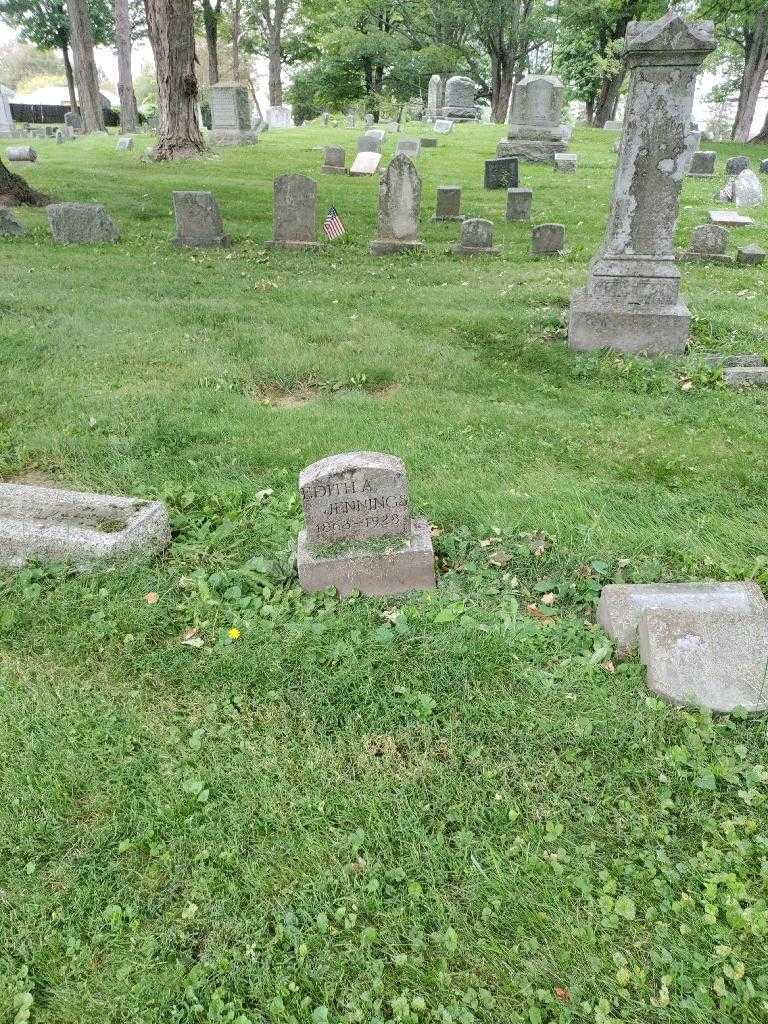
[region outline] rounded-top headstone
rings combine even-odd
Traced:
[[[748,157],[743,155],[730,158],[726,164],[726,175],[736,175],[749,168],[750,162]]]
[[[314,549],[340,542],[364,542],[383,537],[409,537],[411,528],[406,469],[403,461],[394,456],[371,452],[352,452],[324,458],[304,469],[300,475],[299,486],[305,519],[308,545]]]
[[[344,148],[337,145],[326,146],[324,153],[324,170],[329,171],[336,171],[340,172],[345,170],[346,156]]]
[[[757,175],[750,169],[745,169],[736,176],[733,185],[733,197],[737,206],[744,207],[754,207],[763,204],[763,188]]]
[[[461,229],[461,236],[457,250],[493,252],[493,222],[489,220],[480,218],[468,218],[463,221]]]
[[[526,75],[514,87],[509,107],[508,122],[510,126],[520,125],[559,128],[561,123],[565,89],[563,82],[557,75]]]

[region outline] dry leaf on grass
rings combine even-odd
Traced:
[[[159,597],[158,593],[154,592],[150,592],[145,595],[144,599],[147,605],[155,605],[159,601]]]

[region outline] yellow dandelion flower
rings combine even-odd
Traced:
[[[228,634],[230,638],[234,639],[238,639],[241,635],[241,631],[239,629],[232,627],[234,628],[229,629]]]

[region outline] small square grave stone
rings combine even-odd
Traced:
[[[556,171],[567,173],[572,173],[576,171],[578,164],[578,157],[576,153],[554,153],[554,167]]]
[[[369,152],[381,154],[382,146],[382,140],[377,137],[366,133],[359,137],[357,144],[357,154]]]
[[[479,218],[470,218],[463,221],[461,229],[461,236],[457,245],[453,247],[453,253],[462,256],[489,255],[498,255],[501,250],[493,245],[493,221]]]
[[[565,246],[565,227],[561,224],[550,223],[536,226],[532,233],[532,255],[540,255],[561,253]]]
[[[25,234],[25,229],[6,207],[0,207],[0,237],[19,236]]]
[[[59,244],[89,244],[112,243],[119,241],[119,232],[104,206],[99,204],[73,203],[49,204],[46,209],[54,243]]]
[[[766,257],[766,252],[759,246],[755,244],[751,244],[737,249],[736,263],[744,265],[758,265],[764,262]]]
[[[677,255],[679,260],[687,262],[708,262],[733,263],[733,257],[727,255],[727,248],[729,236],[728,229],[722,225],[710,224],[701,225],[694,230],[691,242],[690,249]]]
[[[687,174],[691,177],[711,178],[715,175],[716,153],[713,151],[696,151],[692,155]]]
[[[174,210],[177,232],[174,244],[183,247],[230,247],[231,238],[225,233],[218,205],[212,193],[201,191],[174,191],[173,196]]]
[[[725,171],[727,176],[734,176],[749,168],[750,162],[748,157],[743,155],[730,158],[726,163]]]
[[[509,222],[530,220],[533,194],[530,189],[522,188],[511,188],[507,190],[506,220]]]
[[[458,222],[464,219],[460,212],[461,202],[461,188],[457,186],[442,186],[437,188],[436,209],[432,222]]]
[[[437,118],[434,123],[434,131],[438,134],[448,134],[452,132],[455,123],[452,120]]]
[[[437,148],[437,140],[433,137],[422,137],[420,140],[421,148]]]
[[[346,154],[344,148],[340,146],[333,145],[325,148],[324,153],[324,164],[322,169],[324,173],[331,174],[346,174]]]
[[[288,174],[277,178],[274,183],[274,239],[266,243],[268,248],[315,249],[320,247],[316,234],[316,208],[317,186],[315,181],[305,176]]]
[[[117,152],[124,152],[129,151],[133,149],[134,145],[133,139],[130,137],[122,137],[118,139],[117,148],[116,146]]]
[[[724,368],[723,375],[726,384],[733,388],[743,388],[757,386],[768,386],[768,367],[740,367]]]
[[[419,139],[404,137],[398,140],[396,148],[395,155],[403,154],[413,159],[420,155],[421,144]]]
[[[514,157],[504,157],[485,161],[484,188],[489,189],[508,189],[518,186],[518,159]]]

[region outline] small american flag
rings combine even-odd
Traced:
[[[332,205],[324,221],[324,233],[329,240],[335,240],[341,237],[346,233],[346,229],[335,207]]]

